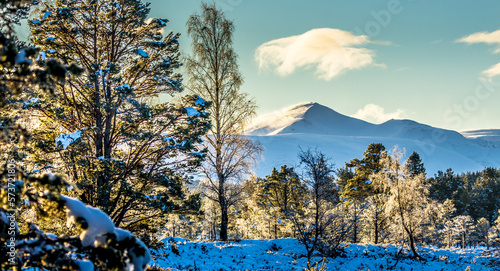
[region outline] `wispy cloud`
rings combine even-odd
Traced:
[[[411,70],[411,67],[407,66],[405,66],[400,68],[399,68],[394,71],[396,72],[400,72],[404,71]]]
[[[498,47],[494,51],[494,53],[500,53],[500,29],[492,32],[478,32],[461,38],[457,40],[457,42],[468,43],[468,44],[481,43],[496,45]],[[482,75],[489,79],[496,76],[500,75],[500,63],[497,64],[482,72]]]
[[[338,29],[323,28],[319,29],[314,29],[300,35],[277,39],[264,43],[257,48],[255,56],[260,68],[268,68],[275,69],[278,74],[283,75],[289,75],[299,68],[311,68],[315,69],[318,77],[325,80],[329,80],[343,72],[350,70],[359,69],[371,65],[383,65],[375,63],[374,59],[375,53],[370,49],[358,47],[371,43],[367,36],[357,36],[349,32]]]
[[[440,39],[436,40],[435,40],[430,43],[432,44],[439,44],[443,42],[443,38]]]
[[[492,66],[488,69],[482,72],[483,75],[488,78],[491,78],[495,76],[500,75],[500,63],[497,64]]]
[[[497,30],[493,32],[478,32],[461,38],[457,40],[457,42],[470,43],[480,43],[495,44],[499,44],[500,46],[500,30]]]
[[[368,104],[363,108],[358,110],[352,117],[364,120],[370,122],[379,124],[392,119],[400,119],[404,118],[406,114],[404,110],[398,108],[395,112],[389,113],[391,112],[385,112],[385,109],[378,105],[374,104]]]

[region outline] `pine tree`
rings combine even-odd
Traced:
[[[347,180],[342,188],[341,197],[345,198],[347,204],[352,204],[356,205],[351,209],[355,212],[353,216],[355,220],[353,232],[353,242],[357,243],[359,240],[358,234],[360,230],[360,223],[359,221],[360,215],[358,211],[361,203],[363,201],[368,197],[376,195],[380,192],[375,189],[370,178],[371,174],[379,172],[382,168],[382,159],[387,155],[384,147],[382,143],[370,143],[365,152],[362,160],[354,159],[346,166],[355,169],[355,174],[351,179]],[[379,242],[380,228],[382,228],[384,219],[382,209],[381,207],[383,203],[382,201],[374,203],[379,207],[373,209],[372,220],[374,241],[375,245]],[[380,199],[380,197],[373,197],[372,200]]]
[[[476,229],[476,234],[478,238],[477,242],[478,240],[479,245],[481,245],[486,246],[489,250],[490,244],[489,236],[490,226],[491,226],[489,221],[485,218],[480,218],[477,222],[475,229]]]
[[[475,180],[472,192],[472,203],[470,207],[471,209],[470,215],[476,220],[485,217],[491,224],[495,219],[495,213],[500,207],[500,200],[498,196],[500,193],[500,172],[493,168],[486,168]]]
[[[461,215],[460,216],[454,217],[452,221],[453,221],[453,232],[459,237],[460,241],[460,247],[462,248],[466,248],[466,247],[471,245],[471,237],[474,230],[474,225],[473,220],[471,216],[467,216]]]
[[[303,212],[304,206],[305,205],[304,201],[307,194],[307,190],[304,183],[300,180],[299,176],[295,173],[293,168],[283,165],[279,172],[273,167],[272,173],[264,178],[259,180],[260,189],[259,190],[259,198],[260,206],[274,217],[274,239],[278,238],[278,229],[282,223],[283,224],[282,220],[288,219],[292,212]]]
[[[355,200],[361,201],[367,197],[375,193],[370,179],[371,174],[379,172],[382,168],[381,160],[386,156],[385,147],[380,143],[370,143],[365,152],[362,160],[354,159],[346,166],[355,169],[355,174],[353,178],[347,181],[342,191],[341,196],[346,198],[348,201]]]
[[[500,246],[500,208],[496,213],[497,217],[490,229],[488,235],[489,240],[498,246]]]
[[[71,185],[60,177],[51,174],[33,175],[18,164],[19,152],[7,151],[2,163],[0,178],[0,267],[4,270],[38,269],[49,270],[77,270],[88,269],[124,270],[128,265],[137,270],[143,270],[150,259],[149,251],[142,242],[128,232],[115,227],[109,218],[99,210],[88,207],[76,199],[61,195],[61,191],[68,189]],[[63,84],[69,71],[75,74],[80,70],[75,66],[65,66],[55,59],[43,64],[34,59],[40,48],[26,47],[17,41],[12,26],[26,16],[32,1],[0,1],[0,65],[1,69],[0,78],[0,109],[3,113],[8,110],[12,113],[18,103],[27,102],[24,95],[26,90],[52,90],[56,82]],[[71,237],[47,233],[30,222],[28,231],[22,231],[19,210],[23,210],[25,203],[36,207],[38,215],[50,219],[53,213],[66,211],[68,223],[76,224],[80,228],[81,236]],[[3,114],[1,145],[5,148],[24,149],[30,134],[18,124],[16,118],[10,119]]]
[[[220,240],[228,240],[228,209],[239,200],[239,194],[230,193],[228,186],[235,182],[241,181],[255,162],[261,151],[260,146],[242,134],[246,124],[255,113],[256,106],[246,93],[238,91],[243,82],[237,63],[237,56],[233,48],[233,38],[234,26],[232,22],[225,17],[224,13],[213,4],[202,3],[201,14],[196,13],[191,15],[187,23],[187,31],[192,40],[193,55],[186,62],[188,78],[188,87],[192,93],[211,101],[212,105],[209,110],[212,125],[205,142],[208,149],[207,160],[204,167],[204,175],[208,180],[206,190],[213,192],[216,197],[209,197],[219,204],[221,213],[220,234]]]
[[[444,203],[440,204],[438,209],[438,215],[434,222],[433,229],[434,230],[432,238],[432,242],[440,246],[444,245],[447,247],[451,247],[453,244],[453,237],[454,235],[452,229],[452,218],[456,211],[456,210],[451,199],[447,199]]]
[[[269,227],[270,221],[268,213],[262,207],[260,197],[261,190],[260,185],[262,179],[252,176],[243,183],[242,199],[239,205],[239,211],[241,212],[242,222],[242,226],[245,232],[245,238],[250,239],[257,239],[270,238],[272,237],[266,233],[269,233]],[[294,235],[292,223],[287,223],[287,225],[281,225],[284,232],[292,232]]]
[[[452,169],[448,169],[444,172],[440,170],[434,177],[429,179],[430,186],[429,191],[429,196],[439,202],[444,203],[448,199],[450,199],[456,209],[456,213],[459,215],[464,214],[468,214],[471,202],[471,197],[468,178],[464,176],[460,176],[454,173]]]
[[[406,163],[407,171],[408,171],[410,175],[415,176],[419,174],[425,174],[425,169],[424,164],[423,164],[419,154],[416,152],[412,152],[412,153],[408,158],[408,162]]]
[[[189,196],[183,185],[189,172],[199,165],[204,155],[197,146],[208,127],[208,116],[204,111],[208,103],[198,97],[190,96],[182,99],[182,104],[160,103],[159,97],[166,94],[173,95],[182,92],[181,77],[175,71],[179,66],[178,42],[179,34],[171,33],[161,36],[168,19],[146,19],[150,9],[139,0],[112,0],[71,1],[59,0],[55,1],[44,1],[39,18],[30,21],[32,42],[42,48],[40,60],[48,63],[52,57],[57,57],[65,63],[77,63],[86,70],[84,76],[68,78],[65,85],[59,84],[54,90],[56,96],[48,96],[36,91],[29,96],[37,101],[28,105],[28,109],[40,118],[31,147],[34,154],[32,161],[41,166],[50,166],[69,177],[76,185],[78,195],[84,203],[98,207],[109,214],[115,224],[136,232],[142,231],[147,235],[151,220],[162,217],[165,213],[199,208],[199,196]]]

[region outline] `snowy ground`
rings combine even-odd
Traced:
[[[302,270],[307,265],[304,248],[294,239],[260,240],[245,240],[238,242],[231,242],[227,243],[206,241],[200,242],[192,242],[178,238],[174,239],[164,239],[167,249],[156,252],[163,255],[156,256],[153,264],[176,271],[195,270],[211,271],[242,270],[270,270],[283,271]],[[397,263],[394,256],[398,250],[396,246],[356,245],[350,244],[345,248],[346,254],[345,258],[328,259],[328,270],[442,270],[465,270],[469,265],[471,270],[500,270],[500,250],[488,250],[484,248],[472,249],[451,249],[447,250],[441,249],[419,248],[420,255],[424,257],[425,261],[415,261],[406,256]]]

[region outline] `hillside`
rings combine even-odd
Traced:
[[[406,150],[407,155],[414,151],[420,154],[429,174],[433,174],[440,170],[451,168],[458,172],[480,170],[487,166],[500,167],[500,144],[491,141],[479,140],[475,138],[467,137],[457,132],[434,127],[409,120],[390,120],[381,124],[374,124],[344,115],[317,103],[304,103],[287,108],[274,113],[258,117],[247,131],[247,135],[261,143],[265,149],[262,160],[256,169],[258,176],[268,175],[273,167],[278,167],[283,164],[294,165],[298,163],[297,154],[300,149],[315,148],[327,154],[338,167],[354,158],[361,158],[366,147],[373,142],[382,142],[389,151],[395,146]]]

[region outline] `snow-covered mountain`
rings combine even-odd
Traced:
[[[492,130],[488,133],[479,131],[461,134],[457,132],[433,127],[410,120],[391,120],[381,124],[374,124],[344,115],[317,103],[304,103],[287,108],[277,112],[258,117],[247,130],[247,135],[259,141],[264,147],[263,157],[256,169],[256,173],[260,176],[268,175],[273,167],[279,167],[284,164],[293,165],[298,163],[297,154],[300,149],[315,148],[325,153],[339,166],[354,158],[361,158],[368,144],[375,142],[383,143],[389,151],[395,146],[406,150],[407,155],[414,151],[420,154],[429,174],[433,174],[440,170],[451,168],[456,172],[462,172],[482,169],[487,166],[500,167],[500,144],[491,140],[479,140],[472,135],[486,134],[493,140],[496,136],[500,139],[500,131]]]

